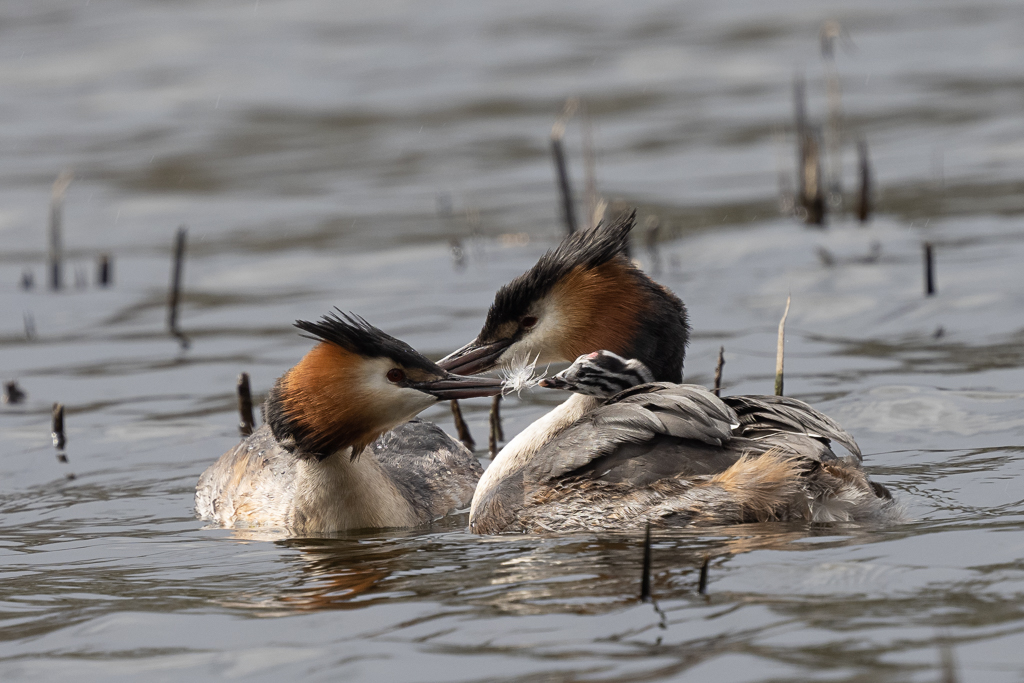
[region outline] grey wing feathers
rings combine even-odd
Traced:
[[[789,397],[779,396],[728,396],[721,399],[733,409],[739,418],[740,425],[737,433],[745,437],[756,438],[761,435],[779,431],[805,435],[815,438],[833,440],[844,446],[860,462],[862,458],[860,449],[853,437],[829,417],[819,412],[806,403]]]
[[[641,385],[647,390],[642,392],[636,387],[620,394],[585,415],[563,432],[558,438],[539,449],[527,467],[526,477],[528,481],[537,482],[561,476],[592,464],[595,460],[612,454],[629,444],[643,444],[665,437],[689,440],[710,446],[720,447],[732,437],[732,431],[740,422],[732,409],[702,386],[665,383]]]

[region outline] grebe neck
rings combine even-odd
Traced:
[[[605,399],[581,394],[573,394],[569,399],[527,427],[503,447],[485,471],[476,488],[471,509],[471,520],[476,510],[478,501],[483,500],[487,492],[505,478],[526,466],[539,449],[582,416],[602,403]]]

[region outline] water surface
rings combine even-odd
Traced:
[[[1015,2],[710,3],[328,3],[318,0],[209,3],[93,2],[8,4],[0,9],[0,200],[0,373],[27,391],[27,403],[0,406],[0,674],[6,680],[229,679],[480,681],[507,680],[934,681],[945,647],[962,681],[1020,681],[1024,674],[1024,302],[1024,144],[1021,139],[1024,16]],[[641,208],[635,257],[688,303],[694,332],[685,367],[688,381],[710,383],[719,347],[724,345],[726,393],[768,393],[772,385],[776,326],[788,294],[794,298],[787,329],[786,393],[815,403],[858,437],[870,475],[890,487],[907,508],[907,523],[891,527],[771,524],[655,534],[653,585],[658,607],[638,602],[640,539],[631,535],[474,537],[459,515],[427,529],[357,533],[317,539],[276,539],[205,527],[190,510],[196,478],[237,440],[233,391],[236,374],[247,370],[259,395],[309,347],[290,325],[338,306],[356,312],[436,358],[474,336],[496,287],[529,267],[562,234],[547,141],[551,125],[567,96],[581,96],[591,121],[599,192]],[[840,215],[822,232],[779,214],[780,173],[792,187],[791,80],[805,75],[812,119],[823,122],[827,105],[818,31],[832,17],[849,33],[835,48],[844,116],[843,186],[853,191],[856,138],[869,141],[879,212],[866,228]],[[66,287],[56,294],[44,287],[47,208],[52,182],[63,168],[76,173],[65,197]],[[183,223],[190,229],[181,325],[191,342],[186,350],[164,332],[172,234]],[[515,434],[558,399],[539,391],[504,403],[505,433]],[[68,464],[55,461],[48,415],[55,400],[67,404]],[[922,296],[921,242],[936,244],[938,295]],[[566,139],[576,188],[584,186],[582,127],[576,118]],[[487,400],[463,404],[477,443],[486,442]],[[104,290],[93,283],[99,253],[113,254],[115,284]],[[696,594],[698,567],[710,555],[709,596]],[[661,224],[657,252],[646,249],[648,216]],[[446,406],[424,413],[451,430]],[[453,238],[466,254],[461,266],[451,256]]]

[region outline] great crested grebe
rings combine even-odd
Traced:
[[[689,328],[683,301],[636,268],[624,253],[636,214],[566,237],[558,247],[544,255],[531,270],[499,289],[478,338],[438,362],[446,370],[468,374],[514,365],[525,357],[541,363],[568,362],[601,349],[633,362],[634,384],[656,382],[648,389],[638,389],[604,405],[607,394],[596,389],[610,378],[603,369],[598,383],[581,382],[564,388],[586,387],[516,436],[500,451],[479,481],[471,507],[470,529],[479,533],[536,529],[627,528],[646,522],[683,524],[696,519],[724,521],[798,516],[790,506],[795,479],[839,466],[878,501],[852,505],[838,488],[834,497],[824,485],[814,505],[814,519],[875,519],[893,508],[888,490],[867,481],[859,471],[859,448],[850,436],[831,420],[798,400],[778,397],[730,397],[720,400],[705,389],[680,384]],[[739,517],[726,509],[686,513],[663,506],[664,494],[692,476],[724,476],[734,491],[760,503]],[[828,446],[831,438],[847,447],[853,456],[839,460]],[[599,491],[607,498],[584,502],[584,491]],[[547,505],[574,495],[577,505]],[[531,508],[541,507],[547,517],[529,517]]]
[[[566,531],[610,528],[642,528],[647,522],[657,526],[714,525],[761,521],[857,521],[898,519],[899,509],[886,489],[868,480],[859,467],[860,451],[852,437],[836,423],[799,400],[775,396],[728,396],[721,399],[702,386],[651,381],[651,373],[641,362],[601,350],[581,356],[571,367],[539,384],[606,400],[560,431],[547,433],[548,440],[514,476],[506,476],[477,492],[469,525],[479,534],[507,531]],[[842,444],[852,455],[840,458],[830,448],[830,439]]]
[[[298,321],[295,326],[320,341],[300,362],[277,380],[264,405],[265,424],[207,469],[198,481],[195,503],[198,515],[226,526],[240,525],[284,528],[294,534],[376,527],[406,527],[422,524],[468,504],[482,469],[470,452],[429,422],[404,423],[437,401],[499,394],[502,384],[498,379],[462,377],[447,372],[408,346],[356,316],[330,313],[318,322]]]

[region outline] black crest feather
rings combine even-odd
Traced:
[[[334,344],[350,352],[367,357],[381,357],[393,359],[406,367],[418,368],[440,375],[445,373],[436,365],[406,343],[391,336],[372,325],[360,316],[335,309],[335,312],[326,314],[317,322],[297,320],[294,326],[307,333],[309,338]]]
[[[603,221],[593,228],[576,232],[562,240],[558,246],[544,254],[530,270],[501,287],[496,294],[480,334],[481,339],[488,339],[500,325],[511,320],[518,320],[526,314],[531,304],[548,294],[557,283],[577,267],[596,268],[625,253],[629,243],[629,236],[636,223],[635,209],[610,222]]]

